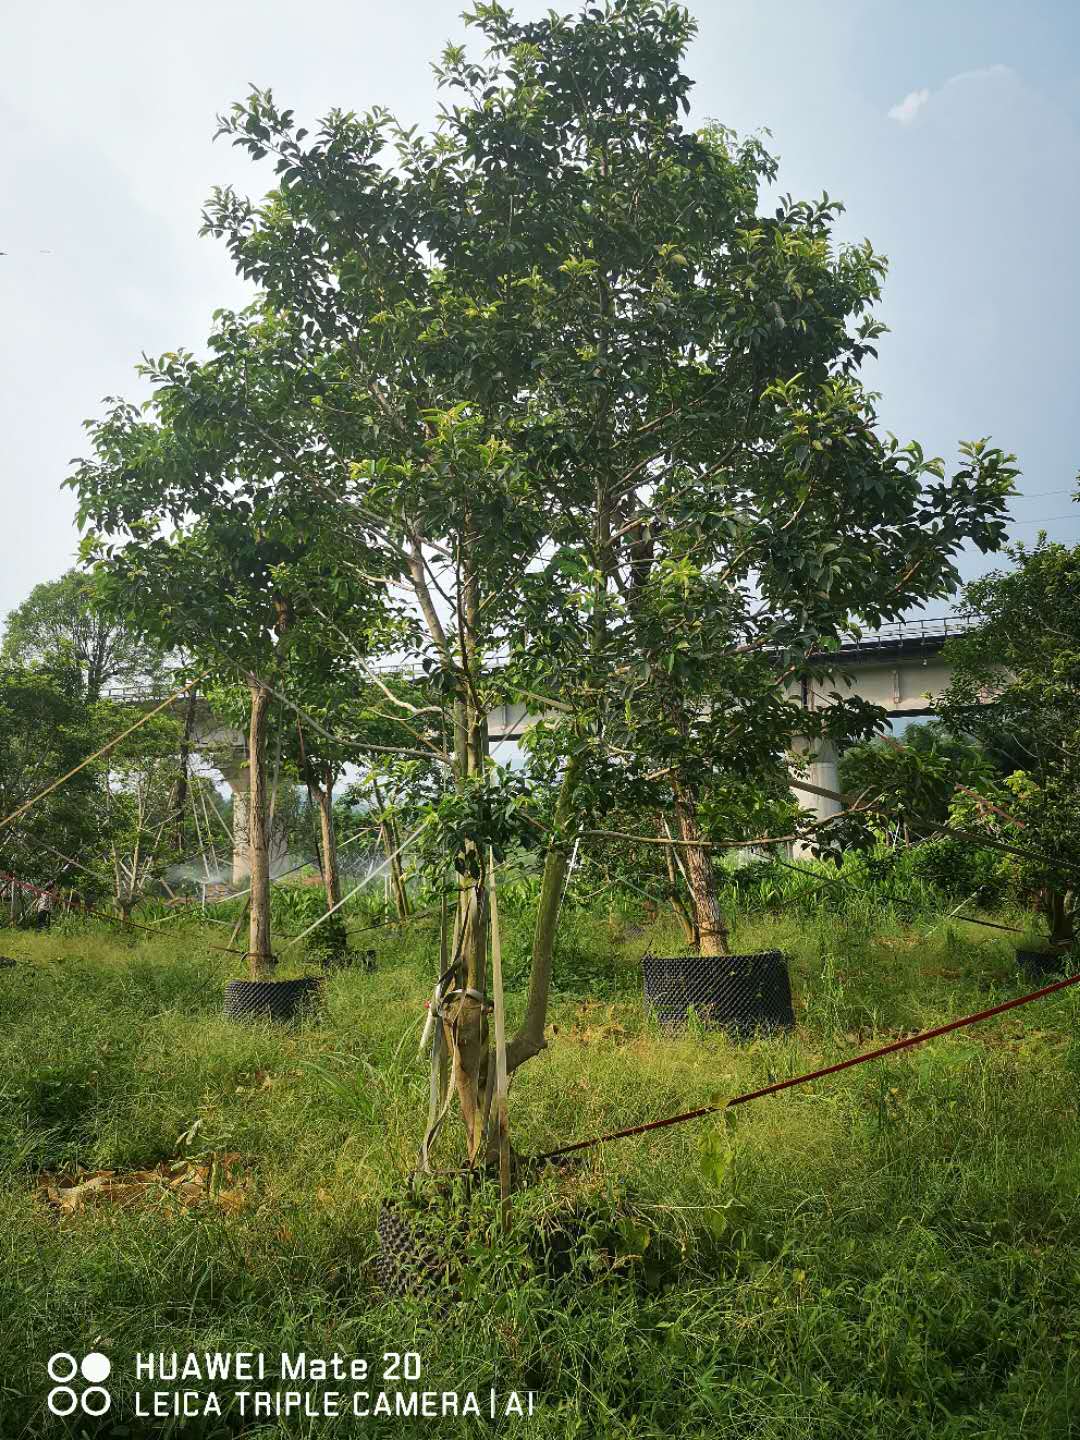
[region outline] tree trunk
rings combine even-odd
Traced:
[[[333,771],[326,765],[323,776],[323,786],[314,788],[320,815],[320,828],[322,859],[322,872],[328,910],[333,910],[341,899],[341,892],[337,853],[336,834],[333,821]]]
[[[678,891],[678,873],[674,847],[669,845],[664,848],[670,887],[670,900],[671,906],[683,930],[687,944],[696,950],[700,950],[700,938],[699,933]],[[671,838],[666,825],[662,822],[659,829],[662,838]]]
[[[379,833],[388,865],[387,890],[394,896],[395,906],[399,920],[403,921],[408,918],[409,910],[407,895],[399,853],[400,839],[396,825],[392,818],[382,818],[379,824]],[[372,786],[377,805],[382,813],[384,806],[383,797],[377,782],[373,776]]]
[[[1050,928],[1050,939],[1052,944],[1064,946],[1072,942],[1075,935],[1075,926],[1070,894],[1056,888],[1049,888],[1047,892],[1047,909]]]
[[[392,845],[390,868],[391,887],[395,898],[395,903],[399,920],[404,921],[409,917],[410,911],[408,896],[400,854],[401,840],[399,828],[395,816],[388,821],[390,841]]]
[[[271,695],[254,676],[250,683],[251,700],[249,738],[248,840],[250,871],[249,948],[248,959],[251,979],[268,978],[275,964],[270,947],[270,874],[267,831],[266,726]]]
[[[566,882],[570,854],[564,840],[559,839],[548,851],[546,856],[534,935],[528,999],[523,1023],[507,1048],[507,1068],[511,1073],[520,1065],[546,1048],[545,1027],[553,967],[554,949],[558,918]],[[555,815],[556,836],[565,836],[572,816],[575,791],[581,763],[574,757],[569,762],[561,784]]]
[[[460,952],[456,980],[457,995],[446,1008],[444,1027],[448,1052],[455,1057],[455,1078],[471,1162],[486,1148],[488,1077],[495,1075],[489,1056],[486,996],[487,964],[487,909],[484,898],[485,856],[470,840],[460,856],[458,907],[460,934]],[[464,527],[461,597],[457,614],[462,670],[455,708],[455,751],[458,786],[480,783],[484,778],[487,749],[487,719],[474,691],[480,657],[477,642],[480,598],[469,522]]]
[[[693,921],[698,933],[700,953],[705,956],[720,956],[728,953],[728,931],[718,899],[715,878],[708,852],[701,844],[702,838],[697,821],[697,803],[693,788],[679,778],[674,778],[673,783],[676,817],[680,839],[685,842],[682,857],[689,885]]]

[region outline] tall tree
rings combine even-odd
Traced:
[[[108,687],[154,686],[161,673],[164,658],[161,651],[121,619],[104,615],[93,608],[93,584],[87,574],[73,568],[57,580],[39,584],[6,619],[3,643],[3,658],[14,663],[71,660],[82,677],[88,701],[97,701]]]
[[[164,422],[185,457],[168,500],[155,479],[157,439],[120,444],[128,417],[99,433],[100,472],[79,475],[83,509],[98,527],[144,525],[208,504],[224,474],[258,475],[298,501],[317,494],[337,516],[340,566],[377,577],[453,720],[444,740],[416,736],[416,716],[399,715],[404,750],[441,743],[452,778],[427,827],[460,874],[456,988],[443,1013],[472,1154],[489,1140],[485,866],[490,849],[540,838],[519,781],[489,762],[485,717],[491,703],[523,693],[562,704],[566,721],[546,731],[561,780],[546,850],[526,1017],[509,1048],[510,1069],[542,1050],[558,910],[574,830],[625,746],[619,742],[627,700],[646,703],[676,796],[681,837],[704,905],[708,880],[690,771],[701,740],[719,741],[725,704],[752,693],[759,714],[777,715],[777,681],[861,607],[872,616],[937,591],[964,536],[991,543],[1007,477],[1002,456],[981,450],[951,484],[921,484],[936,466],[875,439],[869,402],[850,377],[881,329],[865,312],[882,266],[867,245],[833,255],[828,235],[836,207],[782,203],[777,216],[759,217],[757,197],[776,167],[759,143],[682,125],[691,83],[681,64],[695,27],[682,8],[659,0],[612,0],[578,15],[518,24],[501,4],[480,4],[467,18],[489,45],[481,62],[449,46],[436,77],[455,97],[432,137],[404,129],[387,112],[331,112],[312,136],[267,92],[255,92],[223,118],[221,131],[259,160],[272,156],[279,183],[259,205],[224,189],[207,206],[206,230],[225,239],[239,272],[262,288],[251,313],[220,316],[206,364],[169,356],[153,368]],[[736,705],[738,762],[745,773],[783,737],[783,725],[758,729]],[[868,586],[873,545],[896,570],[886,596]],[[706,690],[712,653],[722,653],[726,690]],[[683,654],[672,612],[692,602]],[[699,925],[708,949],[722,944],[713,916]],[[762,586],[764,620],[751,599]],[[375,545],[380,565],[359,558]]]

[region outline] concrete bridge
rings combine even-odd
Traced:
[[[972,623],[952,617],[898,622],[843,644],[838,651],[821,655],[821,670],[837,666],[851,678],[847,687],[842,676],[816,686],[812,680],[787,687],[790,698],[797,698],[805,709],[814,710],[830,705],[833,691],[857,696],[883,708],[891,720],[908,720],[933,714],[933,702],[949,687],[952,669],[941,654],[947,640],[968,630]],[[517,738],[537,716],[525,704],[498,706],[488,718],[491,738]],[[829,741],[818,747],[810,763],[809,784],[819,789],[839,791],[838,754]],[[822,819],[841,810],[841,803],[808,790],[799,794],[800,803]]]
[[[848,692],[882,707],[891,719],[909,719],[931,714],[932,703],[948,686],[952,672],[941,654],[946,641],[970,627],[965,621],[949,618],[899,622],[843,644],[839,651],[821,657],[822,669],[837,665],[851,677]],[[247,834],[249,774],[245,731],[216,717],[202,698],[195,709],[191,747],[219,771],[233,793],[233,881],[240,885],[249,873]],[[489,735],[493,741],[517,740],[541,715],[537,706],[522,702],[495,707],[488,716]],[[831,744],[820,745],[810,760],[808,783],[816,790],[839,791],[837,752]],[[831,704],[830,692],[845,689],[842,677],[819,686],[810,681],[789,688],[789,694],[810,711]],[[841,803],[811,790],[799,791],[800,802],[821,820],[840,811]],[[285,857],[284,837],[271,837],[271,865]],[[385,666],[380,673],[414,673],[410,668]],[[147,703],[152,697],[134,693],[126,697],[133,703]],[[187,702],[181,698],[174,706],[178,714],[184,714]]]
[[[822,669],[837,663],[850,677],[850,687],[845,687],[842,676],[816,687],[812,681],[788,688],[791,695],[799,698],[804,708],[814,710],[830,705],[832,691],[855,695],[883,708],[891,720],[908,720],[933,714],[933,702],[943,694],[951,680],[951,667],[941,654],[948,639],[970,630],[972,622],[951,617],[894,623],[841,646],[839,651],[821,658]],[[811,762],[808,779],[810,786],[839,792],[838,756],[834,746],[829,741],[818,747]],[[813,792],[797,792],[801,804],[821,820],[842,810],[841,802]]]

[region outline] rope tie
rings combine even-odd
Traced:
[[[457,988],[443,991],[432,1007],[434,1013],[439,1019],[448,1018],[443,1008],[445,1003],[459,996],[471,998],[481,1003],[485,1010],[490,1010],[491,1006],[487,1002],[486,997],[483,993],[473,988]]]

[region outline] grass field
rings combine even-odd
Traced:
[[[376,1270],[379,1201],[401,1196],[420,1140],[429,1080],[416,1050],[438,949],[432,933],[381,939],[375,972],[347,971],[329,980],[324,1018],[291,1030],[235,1026],[220,1014],[231,957],[211,954],[199,928],[134,941],[73,925],[64,933],[0,932],[0,950],[19,962],[0,972],[0,1438],[47,1435],[479,1435],[642,1437],[1051,1437],[1080,1433],[1080,998],[1074,990],[914,1051],[698,1122],[591,1151],[573,1168],[541,1171],[516,1197],[511,1239],[494,1239],[495,1200],[487,1189],[442,1215],[441,1243],[458,1283],[450,1299],[386,1300]],[[514,1146],[524,1154],[739,1092],[1023,992],[1007,937],[949,921],[916,925],[839,915],[741,924],[738,950],[781,946],[792,956],[799,1023],[795,1036],[736,1046],[715,1033],[665,1038],[642,1015],[638,958],[674,939],[577,910],[566,917],[550,1051],[518,1074],[510,1099]],[[134,1355],[176,1351],[367,1356],[380,1374],[385,1352],[418,1352],[421,1390],[535,1393],[530,1419],[136,1418]],[[46,1411],[48,1356],[98,1350],[111,1358],[113,1408],[104,1420],[61,1421]],[[520,1006],[527,924],[506,922],[511,1007]],[[560,1265],[545,1264],[536,1236],[563,1236]],[[448,1167],[461,1158],[452,1132],[438,1154]]]

